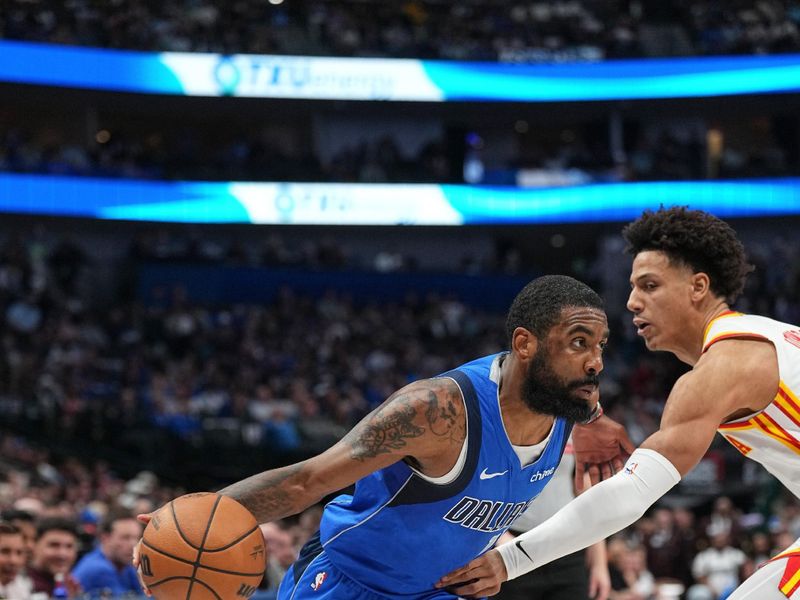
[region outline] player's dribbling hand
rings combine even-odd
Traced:
[[[472,561],[465,566],[455,570],[441,578],[435,588],[445,588],[452,594],[466,598],[480,598],[497,594],[503,582],[507,580],[507,571],[501,556],[496,550],[491,550]]]
[[[140,554],[140,548],[142,541],[141,538],[138,543],[134,546],[132,563],[136,571],[139,582],[144,594],[149,597],[152,595],[151,591],[148,589],[143,580],[141,572],[139,568],[140,562],[139,558]],[[155,511],[150,513],[137,515],[137,519],[146,526],[150,521]]]

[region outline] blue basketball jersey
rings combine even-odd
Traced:
[[[466,364],[440,376],[452,378],[461,389],[466,407],[468,433],[466,459],[460,474],[449,484],[439,484],[427,481],[402,460],[357,482],[353,496],[341,495],[324,507],[319,542],[330,562],[350,578],[372,592],[392,598],[427,599],[442,594],[432,587],[442,576],[467,563],[492,547],[497,539],[541,491],[556,469],[571,431],[570,423],[557,418],[545,449],[536,461],[523,467],[509,440],[501,417],[497,383],[490,378],[491,367],[501,355],[491,355]]]

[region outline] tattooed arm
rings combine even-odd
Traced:
[[[237,500],[252,512],[259,522],[266,522],[298,513],[327,495],[346,487],[368,474],[404,459],[427,475],[440,476],[449,471],[455,463],[465,438],[466,424],[465,410],[460,388],[449,378],[436,378],[413,383],[401,389],[354,427],[342,440],[325,452],[311,459],[289,466],[264,472],[228,486],[219,492]]]

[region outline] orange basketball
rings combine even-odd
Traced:
[[[177,498],[157,511],[145,529],[141,545],[139,570],[145,583],[157,600],[224,600],[236,598],[248,598],[254,594],[263,577],[266,565],[263,536],[253,515],[239,503],[228,497],[212,493],[196,493]]]

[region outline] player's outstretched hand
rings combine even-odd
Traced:
[[[142,589],[144,594],[149,597],[153,594],[151,592],[147,587],[144,582],[139,568],[140,562],[139,558],[140,554],[140,547],[142,542],[141,538],[138,543],[134,546],[132,563],[135,569]],[[150,513],[137,515],[137,519],[146,526],[149,523],[156,511]]]
[[[480,598],[497,594],[502,584],[507,578],[507,571],[501,556],[496,550],[491,550],[470,562],[465,566],[455,570],[441,578],[436,585],[437,588],[445,588],[452,594],[466,598]]]
[[[584,488],[584,473],[588,472],[592,485],[610,477],[623,468],[627,458],[635,449],[624,427],[604,414],[597,420],[588,425],[576,425],[573,429],[572,437],[576,463],[575,482],[576,490],[580,493]]]

